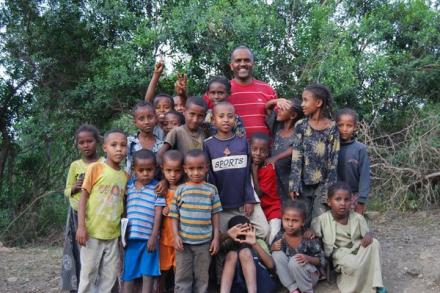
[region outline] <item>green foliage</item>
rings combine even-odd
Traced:
[[[73,133],[80,123],[93,123],[103,132],[112,127],[120,127],[131,133],[135,131],[129,113],[132,106],[144,96],[155,61],[162,56],[168,67],[156,90],[172,94],[177,72],[187,73],[189,77],[189,94],[203,94],[209,76],[220,74],[230,77],[229,60],[232,49],[240,45],[247,45],[254,51],[256,63],[254,73],[257,78],[270,82],[282,97],[299,96],[306,85],[312,82],[325,83],[331,88],[337,105],[354,107],[368,123],[372,123],[378,133],[395,132],[407,125],[413,114],[412,109],[436,109],[440,95],[440,24],[439,7],[435,3],[421,0],[409,1],[332,1],[252,0],[165,1],[81,0],[22,1],[4,0],[0,6],[0,131],[1,139],[0,161],[0,232],[37,196],[49,190],[62,190],[67,166],[79,156],[73,145]],[[57,194],[36,202],[29,213],[45,213],[26,224],[19,221],[0,237],[10,240],[28,241],[36,235],[31,231],[48,234],[53,227],[62,228],[63,201]],[[53,206],[46,204],[50,197],[55,201]],[[401,158],[410,150],[402,148]]]

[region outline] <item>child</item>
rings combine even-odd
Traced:
[[[104,142],[103,149],[106,154],[106,162],[96,162],[90,165],[87,169],[83,183],[78,212],[78,228],[76,234],[76,239],[81,247],[81,272],[78,293],[91,292],[94,286],[97,292],[110,292],[117,277],[119,262],[118,238],[120,234],[120,221],[123,210],[123,200],[128,176],[120,167],[120,163],[124,160],[127,150],[127,136],[120,130],[109,130],[104,136]]]
[[[206,104],[201,97],[192,97],[187,100],[184,114],[185,118],[185,124],[171,130],[167,135],[163,145],[157,155],[160,160],[165,152],[170,149],[176,149],[184,155],[191,149],[202,149],[203,143],[205,136],[200,127],[205,117],[207,108]]]
[[[336,270],[339,274],[337,280],[338,289],[342,292],[355,292],[359,293],[376,292],[388,292],[383,286],[380,259],[380,249],[379,242],[371,236],[365,219],[362,215],[350,211],[351,199],[351,191],[349,185],[344,182],[338,182],[329,188],[328,193],[328,204],[331,209],[314,220],[312,226],[314,231],[318,237],[322,237],[326,257],[331,257]]]
[[[175,95],[173,98],[175,111],[180,112],[178,113],[183,113],[185,109],[185,105],[187,98],[186,92],[187,76],[186,74],[177,74],[177,80],[175,84],[176,97]]]
[[[276,265],[276,270],[279,278],[283,286],[293,293],[308,292],[313,292],[313,286],[319,281],[319,267],[325,267],[326,261],[320,242],[317,238],[310,240],[306,239],[303,235],[306,216],[304,207],[302,203],[298,201],[287,200],[283,205],[282,214],[282,222],[283,230],[276,237],[271,247],[272,255]]]
[[[268,158],[270,145],[270,137],[264,133],[259,132],[252,134],[250,141],[250,146],[252,161],[252,175],[254,188],[261,201],[261,206],[263,210],[270,227],[269,242],[270,244],[281,227],[281,202],[280,197],[277,192],[277,178],[274,165],[270,163],[265,165],[265,160]]]
[[[329,89],[322,85],[317,84],[306,87],[302,95],[302,107],[306,118],[299,120],[296,124],[294,130],[295,135],[292,147],[292,158],[291,173],[289,179],[289,191],[292,198],[297,198],[298,196],[305,201],[307,210],[306,227],[310,226],[311,219],[325,212],[327,208],[325,205],[328,186],[336,182],[336,170],[339,148],[339,135],[335,121],[331,121],[332,99]]]
[[[97,147],[99,140],[99,133],[96,127],[92,125],[84,124],[75,131],[75,144],[81,154],[81,159],[72,162],[69,169],[64,194],[68,198],[70,203],[68,212],[65,236],[61,274],[61,282],[62,290],[66,290],[73,291],[78,289],[78,285],[80,270],[80,248],[75,239],[75,234],[78,227],[78,217],[77,213],[82,184],[84,179],[84,175],[89,164],[93,163],[99,160],[102,161],[103,159],[98,157],[97,151]]]
[[[208,169],[206,154],[201,150],[194,149],[189,151],[185,156],[184,163],[184,170],[188,178],[187,182],[177,187],[170,210],[169,216],[173,218],[173,229],[176,255],[175,292],[187,292],[206,293],[209,279],[209,268],[211,256],[217,253],[219,245],[219,213],[222,209],[217,190],[215,186],[204,181]]]
[[[275,165],[276,175],[277,175],[278,193],[283,201],[285,201],[289,198],[289,188],[288,190],[289,175],[291,171],[291,162],[292,146],[294,138],[294,126],[297,121],[303,118],[304,115],[301,108],[301,102],[297,99],[287,100],[281,99],[273,99],[266,103],[267,122],[273,134],[273,142],[271,148],[271,156],[267,161]],[[285,100],[285,107],[278,106],[282,100]],[[275,105],[276,107],[274,112]]]
[[[185,118],[183,114],[174,110],[167,113],[166,112],[165,118],[164,129],[165,135],[167,134],[173,129],[184,124],[185,124]]]
[[[208,83],[207,90],[207,95],[210,101],[213,105],[217,104],[221,102],[227,101],[231,93],[231,88],[230,83],[228,79],[222,76],[217,76],[210,79]],[[237,136],[241,137],[246,135],[244,125],[240,117],[236,113],[235,120],[233,126],[232,132]],[[207,112],[205,120],[206,123],[208,123],[208,137],[216,134],[217,130],[214,122],[212,110],[210,108]]]
[[[128,221],[127,232],[128,238],[126,247],[124,249],[124,263],[122,276],[123,284],[123,292],[128,293],[133,291],[133,280],[142,277],[142,292],[152,292],[153,288],[153,277],[160,276],[159,263],[159,254],[156,243],[158,238],[163,206],[165,206],[165,199],[156,195],[155,188],[157,182],[154,178],[156,171],[156,161],[154,153],[149,150],[143,149],[134,153],[133,158],[135,178],[130,181],[127,186],[127,206],[126,208]]]
[[[225,236],[229,238],[223,242],[223,246],[229,246],[229,250],[227,253],[221,280],[220,292],[222,293],[237,292],[275,292],[277,284],[269,271],[274,270],[274,262],[270,254],[266,243],[264,240],[256,238],[255,230],[250,223],[249,219],[243,216],[234,216],[228,223],[228,230]]]
[[[164,128],[165,114],[170,111],[174,108],[174,103],[172,97],[166,94],[160,93],[158,95],[154,96],[155,91],[160,77],[164,69],[164,60],[159,60],[155,65],[152,78],[147,89],[144,100],[154,105],[157,117],[157,121],[160,123],[154,128],[153,132],[159,139],[163,140],[165,135],[163,129]]]
[[[251,184],[251,174],[249,158],[249,151],[246,137],[242,136],[240,137],[235,135],[232,130],[235,119],[235,109],[229,102],[220,102],[214,106],[213,111],[214,120],[217,130],[216,134],[205,140],[204,145],[204,149],[208,156],[211,165],[208,178],[209,182],[218,188],[223,208],[220,218],[220,229],[223,234],[227,229],[227,224],[232,217],[238,215],[245,215],[250,218],[257,231],[257,237],[264,239],[267,237],[269,227],[258,200],[254,195],[254,191]]]
[[[133,109],[133,121],[138,131],[136,135],[128,137],[128,151],[127,158],[126,171],[131,175],[131,169],[133,162],[133,154],[137,151],[143,149],[147,149],[153,151],[153,153],[157,153],[161,146],[162,146],[163,142],[158,136],[154,134],[154,129],[156,126],[157,120],[155,111],[154,107],[150,103],[143,101],[136,103]]]
[[[339,134],[341,141],[341,148],[339,152],[339,157],[337,169],[338,176],[338,180],[346,182],[349,184],[354,194],[353,198],[354,210],[360,214],[364,214],[370,188],[370,167],[367,147],[363,144],[357,141],[355,137],[355,131],[357,126],[358,116],[354,110],[347,108],[343,108],[337,112],[336,118],[336,122],[338,126]]]
[[[175,269],[175,255],[173,231],[172,222],[172,218],[169,217],[169,213],[176,189],[182,178],[183,172],[182,166],[183,164],[183,156],[179,151],[173,150],[169,150],[163,155],[162,169],[162,173],[168,184],[167,192],[165,196],[166,202],[166,207],[162,210],[163,217],[160,241],[160,268],[162,273],[159,285],[161,289],[165,289],[166,279],[169,272],[172,274],[172,270]]]

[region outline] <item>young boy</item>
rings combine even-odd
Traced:
[[[204,141],[204,149],[208,156],[211,165],[208,178],[209,182],[218,188],[223,208],[220,218],[220,229],[222,233],[226,232],[228,220],[237,215],[247,215],[255,227],[259,238],[265,239],[268,233],[269,228],[265,217],[260,207],[258,198],[255,197],[253,189],[251,185],[249,156],[248,145],[245,137],[238,137],[232,131],[233,125],[236,117],[234,107],[229,102],[220,102],[214,106],[213,111],[215,125],[217,129],[217,133]]]
[[[205,135],[200,127],[204,120],[207,109],[207,105],[201,97],[190,97],[186,103],[186,108],[184,112],[185,120],[185,124],[173,129],[168,133],[162,146],[158,153],[158,157],[160,160],[165,152],[170,149],[176,149],[184,155],[190,150],[195,149],[202,149],[203,142]]]
[[[367,201],[370,189],[370,166],[367,148],[365,145],[357,141],[355,137],[355,132],[358,120],[358,115],[354,110],[347,108],[343,108],[337,112],[336,121],[338,127],[341,143],[339,154],[337,169],[338,181],[343,181],[348,183],[353,192],[353,209],[360,214],[364,214]]]
[[[173,110],[165,114],[165,118],[164,129],[165,134],[167,134],[173,129],[180,126],[185,124],[185,118],[183,114],[179,112]]]
[[[145,148],[134,153],[133,158],[135,179],[130,180],[127,186],[127,199],[128,237],[127,244],[124,250],[124,263],[122,276],[123,284],[123,292],[128,293],[133,291],[133,281],[138,278],[142,278],[142,292],[152,292],[153,288],[153,278],[160,275],[159,264],[159,253],[156,245],[159,234],[162,213],[162,209],[165,204],[165,199],[156,195],[155,190],[157,182],[154,178],[156,171],[156,159],[153,152]]]
[[[209,278],[209,268],[211,256],[217,253],[219,246],[219,213],[222,209],[217,189],[215,186],[204,181],[208,169],[206,154],[201,150],[194,149],[189,151],[185,156],[184,163],[184,170],[188,178],[187,182],[177,187],[170,211],[169,216],[173,218],[173,226],[176,255],[175,292],[190,292],[207,293]]]
[[[166,281],[170,275],[172,275],[176,265],[175,260],[175,255],[172,218],[169,215],[170,208],[172,203],[177,186],[180,182],[183,174],[183,156],[178,150],[169,150],[164,154],[161,169],[162,167],[162,173],[168,184],[167,192],[165,196],[166,206],[162,211],[163,217],[160,239],[160,262],[161,276],[159,284],[160,290],[158,292],[167,291],[165,287]]]
[[[91,292],[94,286],[97,292],[110,292],[117,277],[119,264],[118,238],[120,234],[120,221],[123,210],[123,201],[127,179],[127,175],[120,167],[121,161],[125,158],[127,150],[127,136],[120,130],[110,130],[104,136],[104,142],[103,149],[107,157],[105,162],[97,162],[89,165],[84,178],[78,212],[78,229],[76,233],[76,239],[81,246],[81,267],[80,280],[78,292]]]
[[[250,145],[252,160],[252,176],[255,190],[261,201],[261,206],[263,210],[270,227],[269,242],[270,244],[281,228],[281,199],[277,192],[277,180],[275,168],[273,164],[265,164],[265,160],[269,157],[270,140],[269,136],[260,132],[252,134],[250,141]]]

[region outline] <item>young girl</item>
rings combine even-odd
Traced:
[[[313,292],[313,286],[319,281],[319,267],[325,267],[326,261],[319,239],[308,240],[303,237],[306,214],[302,202],[289,200],[284,203],[282,211],[282,222],[283,230],[276,237],[271,247],[272,253],[276,266],[276,270],[282,285],[288,289],[290,293],[309,292]]]
[[[278,192],[283,202],[289,198],[289,188],[288,190],[289,175],[291,171],[291,162],[292,146],[294,138],[294,126],[297,121],[303,118],[304,115],[301,106],[301,102],[297,99],[285,100],[288,107],[283,108],[275,107],[279,101],[285,99],[273,99],[266,104],[267,122],[274,136],[271,148],[271,158],[268,159],[268,163],[274,164],[277,176]]]
[[[292,198],[300,198],[305,201],[307,210],[306,227],[309,227],[312,218],[318,216],[326,211],[326,198],[328,186],[336,182],[336,168],[338,160],[339,144],[339,134],[335,122],[331,120],[332,102],[332,98],[329,89],[322,85],[317,84],[306,87],[302,95],[302,107],[306,118],[299,120],[294,127],[294,140],[292,146],[292,160],[291,171],[289,179],[289,191]]]
[[[152,292],[153,288],[153,278],[160,275],[158,246],[156,242],[158,238],[163,206],[165,206],[165,199],[156,195],[155,188],[157,182],[154,178],[156,171],[156,162],[155,155],[149,150],[143,149],[134,153],[133,157],[135,178],[127,184],[127,197],[126,212],[128,220],[128,239],[127,244],[124,250],[124,264],[122,276],[124,293],[129,293],[133,291],[133,281],[138,278],[142,278],[142,293]]]
[[[274,268],[274,262],[269,252],[268,246],[265,241],[256,237],[255,229],[250,223],[249,219],[244,216],[235,216],[228,221],[228,231],[221,237],[224,238],[222,245],[227,252],[221,279],[220,293],[226,293],[263,292],[267,293],[276,292],[277,284],[271,272]]]
[[[221,102],[227,101],[231,93],[231,88],[230,83],[228,79],[222,76],[217,76],[210,79],[208,83],[207,90],[207,95],[209,99],[209,102],[215,105]],[[206,114],[205,121],[208,124],[207,137],[217,134],[217,129],[214,123],[214,119],[212,109],[209,109]],[[239,115],[236,115],[232,131],[236,136],[241,137],[246,136],[244,125]]]
[[[128,148],[126,170],[130,175],[133,157],[133,153],[141,149],[146,149],[151,150],[154,154],[159,150],[163,143],[163,141],[159,137],[154,134],[154,129],[156,125],[157,120],[156,116],[155,109],[150,103],[143,101],[136,103],[133,109],[133,121],[139,132],[135,135],[128,137]]]
[[[336,121],[338,128],[341,141],[341,148],[339,154],[338,167],[337,165],[338,180],[346,182],[349,184],[354,194],[352,203],[355,211],[361,214],[364,213],[370,189],[370,167],[367,147],[363,144],[357,141],[355,137],[355,131],[357,126],[358,116],[354,110],[347,108],[343,108],[337,112]]]
[[[344,182],[338,182],[329,188],[328,193],[328,203],[330,210],[313,220],[312,227],[317,236],[322,238],[326,257],[331,257],[336,270],[339,274],[337,280],[338,289],[342,292],[355,292],[359,293],[376,292],[382,293],[387,291],[383,286],[380,258],[380,249],[379,242],[371,236],[365,219],[362,215],[350,211],[351,199],[351,191],[349,185]]]
[[[175,191],[182,178],[183,172],[183,156],[178,150],[170,150],[164,153],[162,164],[162,172],[168,184],[167,194],[165,195],[166,205],[162,212],[163,216],[162,227],[160,237],[160,265],[161,275],[158,292],[167,291],[164,289],[170,289],[174,288],[172,282],[167,282],[170,276],[173,277],[173,269],[175,269],[175,255],[173,231],[172,218],[168,217],[168,216]],[[166,284],[169,284],[168,288],[164,288]]]
[[[62,290],[76,291],[78,288],[78,284],[80,272],[80,248],[77,243],[75,237],[75,233],[78,227],[78,217],[77,213],[81,188],[84,179],[84,175],[88,165],[102,159],[98,157],[97,150],[97,145],[99,141],[99,133],[96,127],[92,125],[84,124],[75,131],[75,144],[81,154],[81,159],[72,162],[69,169],[64,194],[68,198],[70,203],[68,212],[65,236],[61,274]]]

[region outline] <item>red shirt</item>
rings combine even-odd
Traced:
[[[277,184],[275,168],[273,164],[269,164],[262,167],[258,170],[258,180],[259,186],[264,195],[260,195],[261,206],[265,215],[267,220],[269,221],[272,219],[281,219],[281,202],[280,197],[277,193]]]
[[[276,93],[272,87],[266,83],[255,79],[253,79],[250,85],[240,85],[234,80],[230,80],[231,88],[231,95],[228,100],[235,107],[236,113],[240,116],[243,121],[247,138],[251,137],[253,133],[262,132],[270,135],[270,131],[265,122],[265,118],[266,114],[265,109],[265,105],[269,100],[277,98]],[[213,106],[206,93],[204,98],[210,108]]]

